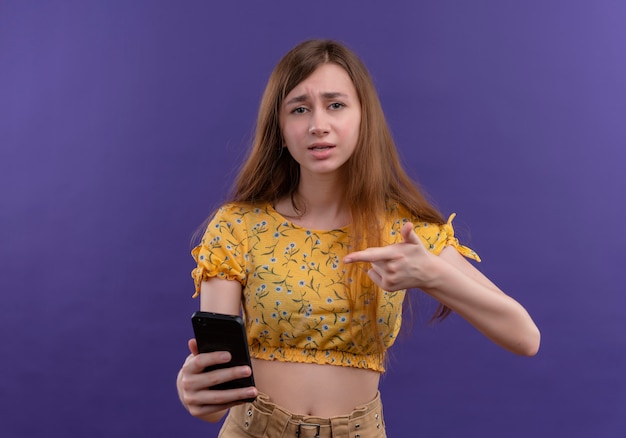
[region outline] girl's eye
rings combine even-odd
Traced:
[[[292,112],[296,114],[302,114],[306,112],[306,108],[302,107],[296,107]]]
[[[344,104],[337,102],[336,103],[332,103],[330,106],[331,109],[339,109],[345,106]]]

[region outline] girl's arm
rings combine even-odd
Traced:
[[[189,339],[189,346],[190,353],[178,374],[177,381],[178,394],[181,402],[193,416],[211,422],[218,422],[230,407],[242,403],[242,399],[254,397],[258,394],[255,387],[227,390],[209,390],[208,388],[214,385],[250,375],[251,371],[249,367],[236,367],[221,369],[209,372],[202,372],[207,366],[222,363],[226,363],[231,359],[228,352],[218,352],[199,354],[195,339]],[[201,284],[200,309],[203,311],[234,315],[239,315],[241,304],[241,284],[235,281],[213,278]]]
[[[540,342],[540,332],[525,309],[516,301],[508,296],[463,257],[454,247],[448,246],[437,256],[428,251],[414,231],[412,223],[406,223],[401,230],[404,242],[380,248],[371,248],[350,254],[344,258],[344,262],[370,262],[371,268],[368,272],[371,279],[383,289],[389,291],[412,288],[419,288],[460,315],[488,338],[498,345],[517,354],[532,356],[537,353]]]

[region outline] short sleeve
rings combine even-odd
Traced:
[[[466,246],[460,244],[454,233],[452,222],[456,215],[454,212],[449,217],[446,223],[441,225],[430,224],[426,223],[418,224],[415,228],[416,233],[420,236],[430,251],[438,255],[447,246],[453,246],[464,256],[480,263],[481,260],[477,253]]]
[[[246,281],[247,233],[244,218],[240,208],[231,205],[221,207],[210,222],[199,245],[193,249],[191,253],[197,265],[191,273],[195,286],[194,298],[199,295],[201,282],[209,278],[216,277],[229,280],[237,280],[244,286]]]

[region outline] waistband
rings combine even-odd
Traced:
[[[380,393],[377,393],[375,398],[370,402],[356,408],[349,414],[327,418],[294,414],[283,408],[269,401],[269,397],[264,394],[259,394],[254,402],[240,405],[231,408],[229,415],[233,421],[251,437],[265,437],[324,438],[351,437],[355,438],[385,436],[385,430]]]

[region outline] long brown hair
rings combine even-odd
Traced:
[[[403,169],[376,91],[369,73],[359,58],[345,46],[332,40],[310,40],[301,43],[288,52],[278,63],[270,76],[261,101],[252,148],[235,181],[232,201],[247,203],[274,202],[287,196],[293,198],[299,184],[299,165],[283,147],[283,137],[280,129],[279,116],[283,101],[290,91],[310,75],[322,64],[333,63],[343,68],[352,80],[361,104],[361,119],[358,143],[352,156],[344,165],[343,172],[345,185],[344,202],[350,207],[352,222],[351,246],[353,250],[382,245],[381,223],[371,218],[385,218],[388,204],[396,202],[405,207],[421,221],[443,224],[443,217],[429,202]],[[358,277],[348,289],[351,305],[368,302],[377,303],[377,297],[381,292],[362,271],[350,265],[347,278]],[[383,345],[378,331],[375,305],[366,306],[373,336],[382,350]],[[444,319],[451,310],[441,305],[434,314],[433,319]],[[371,290],[371,294],[359,294],[360,286]]]

